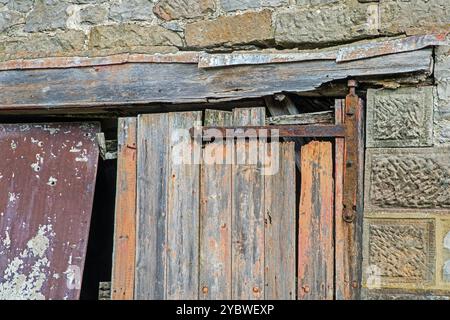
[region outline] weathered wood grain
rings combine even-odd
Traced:
[[[96,137],[100,130],[99,123],[64,123],[30,124],[0,124],[0,148],[2,155],[0,168],[0,300],[74,300],[79,299],[84,269],[96,180],[99,153]]]
[[[283,115],[279,116],[271,117],[267,119],[267,123],[271,125],[295,125],[318,124],[329,124],[334,123],[334,115],[332,111],[323,111],[321,112],[307,113],[299,114]]]
[[[330,142],[314,141],[302,147],[302,170],[299,220],[298,259],[298,298],[302,300],[318,300],[333,299],[334,289],[334,257],[333,234],[333,204],[334,200],[332,146]]]
[[[273,96],[265,97],[265,102],[268,109],[270,113],[273,117],[280,117],[292,115],[296,115],[300,112],[293,102],[289,97],[285,97],[285,99],[281,101],[276,100]],[[301,138],[283,138],[284,141],[291,141],[295,143],[296,155],[296,165],[299,172],[300,172],[301,168],[300,148],[304,143],[305,139]]]
[[[246,143],[244,139],[238,139],[235,144],[236,160],[232,170],[233,177],[232,188],[232,299],[264,299],[264,178],[262,171],[261,164],[252,164],[242,161],[245,157],[246,161],[252,153],[257,152],[258,144],[263,144],[255,140]],[[233,116],[233,125],[262,125],[265,121],[265,108],[254,108],[252,109],[235,109]]]
[[[199,298],[213,300],[231,300],[231,228],[232,224],[231,219],[232,215],[231,198],[232,167],[231,163],[226,163],[227,150],[232,152],[233,141],[216,141],[206,144],[203,151],[203,161],[201,169],[200,237],[200,285]],[[206,110],[204,124],[208,126],[232,126],[232,112],[213,110]]]
[[[168,114],[154,114],[150,115],[139,115],[138,120],[137,142],[139,147],[137,151],[138,156],[137,165],[138,178],[137,189],[137,229],[135,291],[135,299],[141,300],[148,299],[166,299],[166,258],[167,236],[167,218],[168,186],[169,140],[168,133],[169,119]]]
[[[279,154],[279,171],[275,174],[265,176],[265,278],[265,299],[272,300],[295,300],[296,294],[296,209],[296,179],[295,156],[295,147],[293,142],[288,142],[284,143],[280,143]]]
[[[75,107],[85,108],[98,107],[114,107],[128,105],[155,103],[193,103],[227,99],[232,100],[266,96],[281,92],[302,92],[311,91],[330,81],[354,77],[361,77],[418,72],[431,74],[433,68],[432,49],[415,51],[340,63],[324,60],[250,66],[239,66],[224,68],[200,69],[194,64],[167,64],[129,63],[117,65],[77,68],[18,70],[0,72],[0,110],[20,109],[33,110],[33,109]]]
[[[167,188],[169,193],[167,208],[167,277],[166,281],[167,291],[167,299],[198,299],[199,253],[199,218],[200,186],[200,157],[201,147],[195,139],[191,139],[189,129],[202,123],[202,112],[186,112],[184,113],[169,113],[168,133],[169,141],[169,175]],[[198,159],[193,159],[196,151]]]
[[[136,189],[137,183],[136,179],[137,161],[136,147],[137,131],[137,122],[136,118],[118,118],[118,142],[117,177],[115,217],[114,246],[111,296],[112,300],[132,300],[134,296],[135,255],[136,251]]]
[[[343,177],[345,162],[344,163],[345,153],[345,138],[336,138],[335,143],[335,157],[334,161],[335,165],[335,245],[335,298],[338,300],[344,300],[351,299],[352,295],[352,288],[350,278],[351,278],[350,273],[351,272],[349,264],[352,258],[349,255],[347,235],[349,234],[349,229],[350,225],[343,220]],[[344,120],[344,110],[345,102],[339,98],[335,104],[335,120],[336,124],[343,124]]]

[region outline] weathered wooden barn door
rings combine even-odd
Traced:
[[[61,123],[57,124],[14,124],[0,125],[0,148],[2,155],[0,168],[0,299],[79,299],[87,245],[97,170],[98,150],[96,135],[101,127],[95,123]]]
[[[140,115],[137,120],[130,118],[121,120],[119,143],[119,169],[118,192],[116,219],[116,239],[113,286],[113,299],[349,299],[355,297],[358,269],[349,264],[354,262],[352,243],[355,232],[350,220],[344,222],[344,195],[357,188],[344,189],[344,181],[351,176],[345,172],[344,163],[350,163],[343,122],[344,116],[344,104],[340,99],[336,105],[336,124],[317,128],[310,126],[283,131],[291,136],[296,129],[300,137],[322,137],[296,140],[302,142],[297,155],[294,143],[264,139],[246,132],[265,129],[265,108],[236,109],[232,112],[206,110],[203,117],[201,112],[170,113]],[[220,136],[229,127],[237,128],[245,133],[226,140]],[[198,132],[205,134],[204,130],[212,130],[213,139],[197,138]],[[300,184],[297,186],[296,156],[300,155]],[[199,130],[192,129],[202,125],[210,128]]]
[[[137,118],[137,195],[135,299],[295,299],[296,254],[295,249],[296,236],[295,173],[295,155],[293,143],[282,143],[280,149],[281,157],[278,171],[272,175],[265,175],[266,164],[258,158],[255,163],[247,160],[261,152],[271,152],[267,142],[240,140],[236,142],[216,140],[201,147],[201,142],[190,138],[189,129],[202,124],[202,114],[197,112],[142,115]],[[264,108],[238,109],[233,112],[206,111],[205,124],[263,125],[265,121]],[[125,280],[116,278],[113,282],[113,294],[124,290]],[[132,232],[125,232],[127,239]],[[125,269],[117,267],[117,272]]]

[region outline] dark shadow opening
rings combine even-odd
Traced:
[[[99,282],[111,282],[114,231],[114,218],[115,202],[117,161],[113,160],[103,161],[100,157],[99,162],[91,222],[89,238],[86,257],[80,299],[83,300],[98,300],[99,288]]]

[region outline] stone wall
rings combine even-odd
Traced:
[[[300,48],[321,47],[375,37],[422,33],[448,29],[450,24],[450,4],[447,0],[248,0],[35,0],[0,0],[0,61],[10,59],[61,56],[95,56],[126,52],[151,53],[166,53],[181,50],[211,50],[252,49],[272,47],[281,48]]]
[[[363,297],[373,299],[385,298],[394,299],[450,299],[450,121],[450,47],[439,47],[436,53],[436,66],[435,70],[436,86],[400,88],[396,90],[369,90],[367,98],[367,139],[365,183],[365,201],[363,281]]]

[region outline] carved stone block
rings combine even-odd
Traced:
[[[439,225],[440,235],[439,239],[438,248],[440,255],[438,260],[441,265],[439,266],[440,270],[438,271],[440,275],[439,279],[442,281],[443,285],[450,285],[450,222],[449,218],[444,220],[439,220]]]
[[[366,155],[365,192],[365,211],[409,211],[417,209],[429,209],[426,211],[441,211],[450,209],[450,148],[418,148],[409,149],[404,148],[400,149],[368,149]]]
[[[367,97],[368,101],[367,106],[367,147],[403,147],[432,146],[433,142],[433,87],[423,87],[421,88],[402,88],[395,90],[368,90]]]
[[[434,282],[435,259],[435,229],[434,220],[430,219],[419,220],[417,219],[366,219],[364,232],[365,243],[364,247],[365,253],[365,270],[373,269],[377,271],[370,274],[373,279],[368,278],[367,272],[365,272],[365,285],[370,288],[371,283],[379,286],[396,284],[401,287],[412,283],[420,285],[429,284]]]

